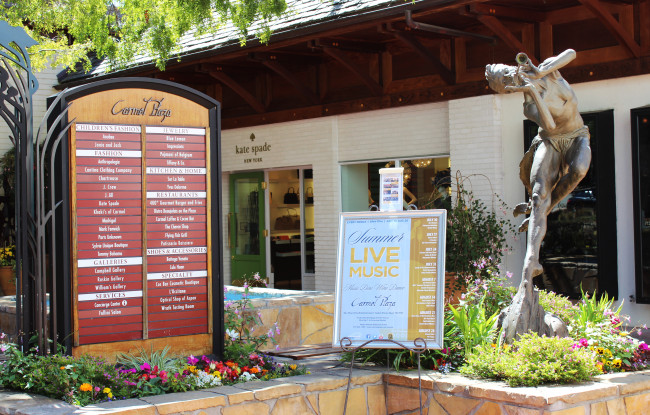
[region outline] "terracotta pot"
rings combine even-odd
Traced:
[[[15,276],[15,272],[12,266],[0,266],[0,288],[5,295],[15,295],[16,293]]]
[[[445,304],[451,304],[455,305],[459,303],[461,296],[464,292],[464,288],[457,288],[458,284],[456,282],[459,277],[455,272],[445,272],[445,291],[444,300]]]

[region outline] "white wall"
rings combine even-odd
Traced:
[[[52,87],[58,83],[57,81],[56,74],[62,70],[60,69],[47,69],[35,74],[39,83],[39,88],[33,97],[34,127],[36,129],[40,123],[46,110],[46,98],[58,92]],[[9,140],[10,130],[1,117],[0,120],[0,156],[12,147],[11,141]]]
[[[311,289],[333,291],[335,283],[336,257],[336,244],[338,221],[338,213],[340,209],[339,172],[336,156],[337,151],[335,136],[337,117],[329,117],[309,120],[228,130],[222,131],[222,168],[225,174],[222,182],[224,241],[227,241],[227,215],[229,211],[229,173],[237,171],[248,171],[287,167],[311,165],[313,169],[314,180],[315,240],[315,257],[316,279],[303,281],[303,289]],[[271,145],[271,150],[253,155],[236,154],[235,146],[264,145],[265,142]],[[228,283],[230,274],[230,252],[226,245],[224,249],[224,272]],[[247,163],[243,161],[252,158],[261,158],[262,161]],[[254,143],[249,139],[252,132],[256,137]]]

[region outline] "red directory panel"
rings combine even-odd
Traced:
[[[76,124],[76,191],[75,198],[77,202],[76,219],[77,249],[77,293],[79,336],[79,345],[85,344],[138,339],[143,338],[142,220],[142,174],[141,127],[127,125]]]
[[[147,224],[147,277],[149,338],[191,334],[206,333],[208,328],[207,235],[206,148],[205,129],[191,128],[146,127],[146,146],[147,186],[146,190]]]
[[[205,128],[146,127],[144,137],[140,126],[79,123],[76,127],[74,155],[75,201],[76,266],[78,335],[80,345],[96,343],[144,339],[144,308],[148,315],[148,338],[207,333],[209,317],[208,313],[207,174]]]

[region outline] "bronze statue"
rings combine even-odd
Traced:
[[[486,65],[486,77],[490,87],[498,93],[524,92],[524,115],[539,126],[539,131],[520,163],[520,177],[530,196],[530,202],[518,204],[514,210],[515,217],[521,214],[531,214],[519,227],[520,232],[528,230],[527,245],[520,287],[510,307],[502,312],[500,319],[507,340],[511,340],[518,334],[531,330],[547,335],[566,334],[566,328],[560,320],[550,315],[545,315],[538,302],[537,292],[533,288],[532,278],[544,272],[539,260],[540,249],[547,227],[547,215],[560,201],[571,193],[587,173],[591,162],[590,135],[578,111],[576,95],[570,85],[563,79],[558,70],[576,58],[576,51],[569,49],[554,57],[549,58],[536,67],[525,54],[521,53],[516,56],[518,67],[500,64]]]

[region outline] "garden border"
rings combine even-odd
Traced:
[[[337,415],[343,412],[348,368],[330,366],[313,371],[319,373],[271,380],[267,382],[251,382],[191,392],[169,394],[110,402],[78,408],[60,401],[19,392],[0,391],[0,415],[58,414],[120,414],[169,415],[173,414],[238,415],[254,414],[259,415],[308,414]],[[454,373],[448,374],[432,371],[423,373],[423,399],[427,415],[605,415],[609,414],[632,415],[644,414],[650,405],[650,370],[645,371],[600,375],[593,381],[578,384],[512,388],[501,382],[471,379]],[[411,414],[419,405],[417,373],[408,372],[386,372],[378,368],[368,369],[353,369],[351,395],[347,411],[356,414]]]

